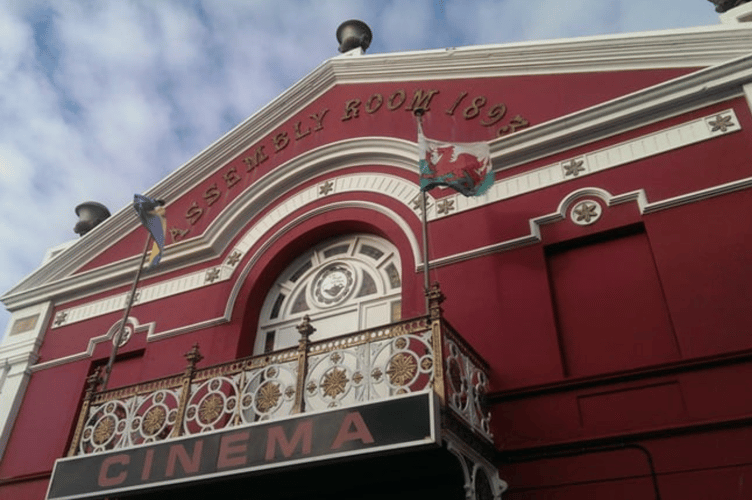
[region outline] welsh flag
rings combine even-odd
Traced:
[[[489,147],[486,142],[468,143],[446,143],[426,138],[419,123],[418,130],[420,185],[422,191],[427,191],[437,186],[447,186],[452,188],[466,196],[480,196],[494,184],[494,175],[491,164]]]

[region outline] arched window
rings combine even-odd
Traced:
[[[296,326],[306,314],[317,331],[310,338],[315,341],[400,320],[401,313],[401,262],[396,247],[382,238],[366,234],[357,234],[333,239],[323,242],[296,259],[283,271],[267,294],[261,313],[254,351],[255,355],[297,345],[299,336]]]

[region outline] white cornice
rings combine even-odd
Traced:
[[[742,25],[733,25],[658,32],[512,44],[353,57],[336,57],[325,62],[295,85],[157,184],[146,194],[173,200],[223,166],[253,144],[265,138],[284,122],[336,84],[376,81],[401,81],[501,76],[519,74],[556,73],[668,67],[718,65],[539,125],[492,142],[493,156],[503,155],[505,168],[577,146],[742,93],[741,86],[752,80],[752,56],[748,55],[752,46],[752,30]],[[253,186],[225,210],[203,235],[172,246],[164,270],[174,270],[176,265],[209,259],[221,252],[226,244],[227,224],[240,224],[231,211],[257,209],[299,183],[328,171],[323,156],[333,154],[344,164],[354,165],[368,157],[367,163],[383,161],[388,165],[410,168],[415,149],[413,144],[388,138],[365,138],[360,149],[343,151],[321,148],[278,167]],[[32,273],[1,298],[8,308],[15,309],[43,300],[82,295],[83,290],[101,290],[127,284],[135,267],[136,257],[68,278],[74,272],[112,243],[135,229],[138,224],[130,206],[126,206],[54,259]],[[324,155],[314,162],[317,154]]]
[[[564,39],[451,48],[413,52],[367,55],[360,57],[341,57],[332,59],[339,83],[350,83],[490,77],[541,74],[554,74],[685,67],[707,67],[747,54],[752,40],[752,28],[744,25],[717,25],[705,27]]]

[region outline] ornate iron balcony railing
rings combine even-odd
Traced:
[[[167,440],[172,438],[271,420],[290,415],[356,405],[397,395],[429,390],[435,391],[442,406],[482,438],[490,442],[489,414],[482,406],[482,396],[488,386],[487,365],[441,316],[442,293],[436,287],[429,293],[431,315],[316,342],[308,341],[313,328],[306,320],[300,325],[301,339],[297,347],[200,369],[195,366],[202,358],[197,345],[186,355],[188,365],[182,374],[97,393],[98,374],[91,375],[68,456],[89,454]]]

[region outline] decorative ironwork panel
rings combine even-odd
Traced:
[[[316,411],[328,408],[347,406],[369,401],[387,398],[393,395],[410,393],[426,389],[432,385],[434,360],[431,344],[431,332],[426,323],[407,328],[403,325],[395,328],[370,331],[344,341],[311,346],[305,383],[306,411]]]
[[[153,393],[137,397],[135,409],[130,427],[130,444],[135,445],[164,440],[170,436],[177,424],[176,420],[182,387],[174,390],[160,390]]]
[[[233,424],[238,398],[239,391],[237,382],[240,374],[233,376],[217,376],[205,381],[191,384],[191,392],[187,403],[183,430],[186,435],[194,434],[211,430],[221,429]]]
[[[459,342],[451,337],[445,329],[444,345],[445,351],[446,389],[447,397],[446,404],[467,423],[475,430],[488,439],[492,441],[492,434],[490,430],[490,415],[482,405],[482,398],[488,388],[488,378],[483,368],[466,349],[461,348]]]
[[[241,423],[248,423],[270,419],[291,414],[295,402],[297,375],[297,361],[292,361],[285,363],[273,364],[261,370],[244,372],[244,380],[239,409]]]
[[[481,436],[492,440],[489,423],[490,415],[482,406],[483,395],[488,389],[487,366],[481,357],[441,318],[440,328],[427,318],[419,318],[312,343],[303,338],[299,347],[196,370],[194,365],[201,358],[196,345],[186,371],[181,375],[98,393],[90,389],[84,404],[85,414],[80,418],[76,432],[80,437],[74,448],[76,454],[89,454],[162,441],[182,435],[191,435],[288,416],[299,411],[314,412],[332,408],[346,407],[400,395],[432,389],[441,393],[445,405]],[[443,350],[443,362],[436,358],[436,352]]]
[[[127,395],[117,398],[106,399],[102,396],[113,396],[106,393],[97,398],[89,409],[88,418],[84,426],[78,450],[80,454],[94,453],[133,446],[163,440],[168,438],[176,424],[177,409],[180,401],[181,387],[160,389],[143,393],[135,389],[131,391],[116,391]]]
[[[274,418],[291,414],[296,388],[297,367],[296,360],[267,365],[251,360],[244,363],[237,363],[239,367],[224,374],[201,380],[202,371],[197,373],[196,381],[191,385],[191,391],[186,408],[184,427],[184,434],[189,435]]]

